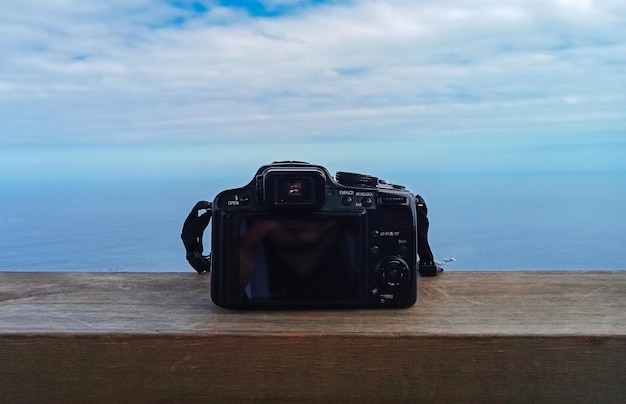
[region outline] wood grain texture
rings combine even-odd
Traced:
[[[65,401],[118,402],[244,401],[283,401],[316,402],[325,400],[371,402],[411,401],[454,402],[484,401],[623,402],[626,394],[626,272],[452,272],[421,280],[417,305],[403,310],[358,310],[242,312],[220,309],[210,302],[209,277],[190,274],[118,273],[0,273],[0,401]]]

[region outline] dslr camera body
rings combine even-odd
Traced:
[[[276,162],[259,168],[253,179],[245,186],[220,192],[211,204],[199,202],[185,222],[182,236],[187,252],[187,259],[198,272],[211,270],[211,297],[216,305],[227,308],[263,309],[268,308],[319,308],[323,307],[392,308],[408,307],[416,303],[418,268],[423,270],[423,275],[436,275],[436,270],[426,237],[428,224],[423,200],[399,185],[391,184],[369,175],[339,172],[334,179],[325,167],[301,162]],[[211,256],[202,256],[202,233],[212,215]],[[417,263],[418,239],[424,243],[421,255],[429,255],[426,262]],[[426,227],[418,237],[418,222]],[[197,214],[200,209],[208,210],[203,216]]]

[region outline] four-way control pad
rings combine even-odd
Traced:
[[[382,261],[377,270],[377,280],[381,289],[391,292],[396,292],[405,289],[408,285],[410,281],[410,271],[408,265],[402,259],[395,257],[391,257]]]

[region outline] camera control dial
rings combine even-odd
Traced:
[[[377,177],[372,176],[364,174],[345,172],[336,172],[336,181],[342,185],[349,186],[361,186],[376,187],[379,181]]]
[[[402,260],[396,257],[389,257],[381,262],[377,271],[377,280],[381,288],[388,291],[399,291],[405,288],[408,284],[410,280],[409,269],[408,265]]]

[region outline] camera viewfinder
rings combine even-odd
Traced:
[[[265,190],[266,200],[270,207],[282,209],[313,210],[318,208],[324,204],[325,188],[325,178],[316,171],[308,171],[297,173],[292,172],[288,174],[277,171],[270,171],[265,178]]]

